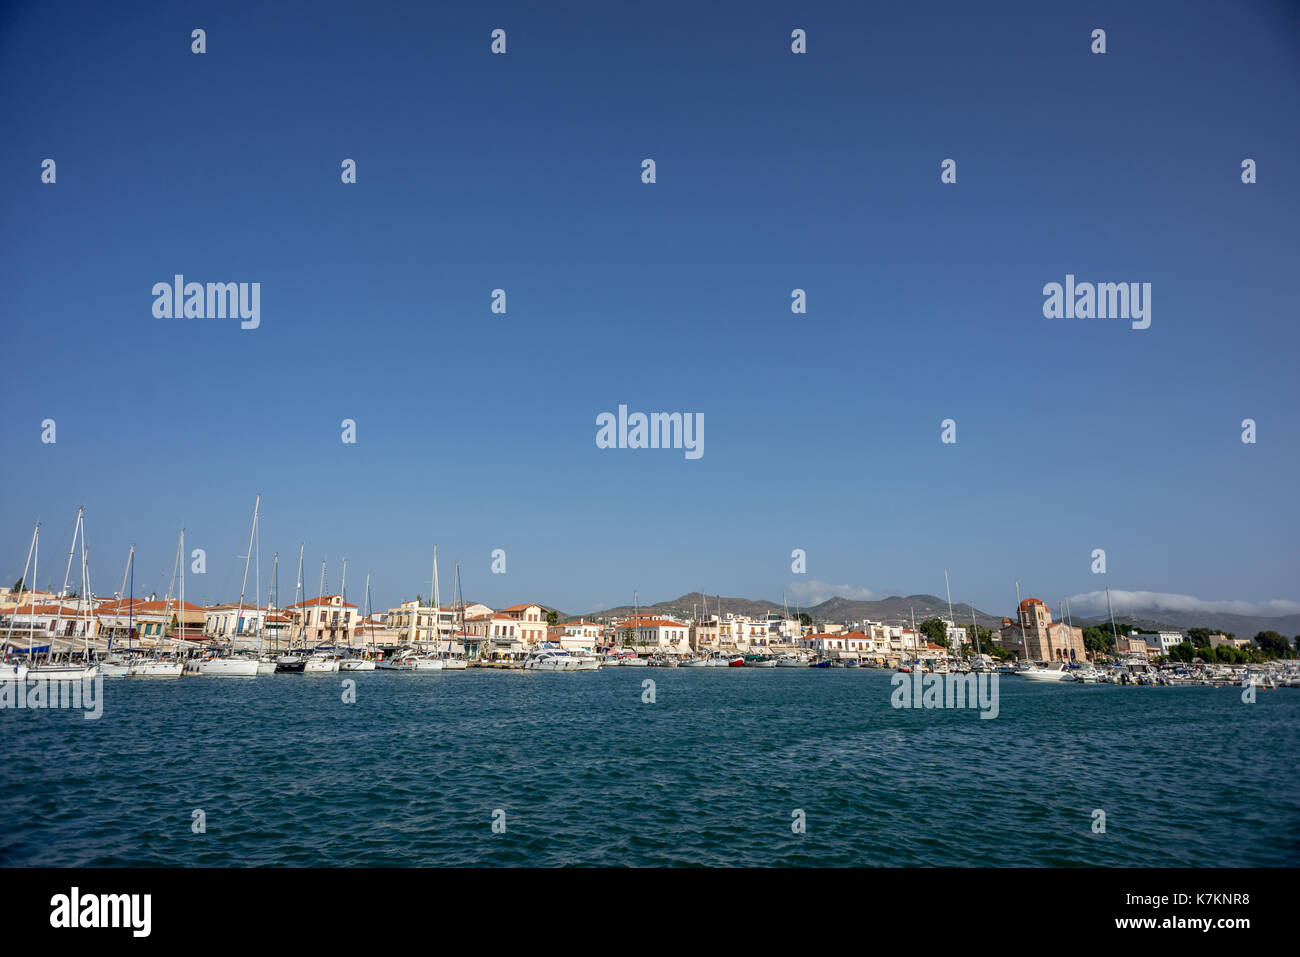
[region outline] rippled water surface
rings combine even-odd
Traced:
[[[69,711],[2,711],[0,863],[11,865],[367,865],[884,865],[1300,866],[1300,690],[1261,691],[1255,704],[1243,704],[1239,688],[1056,687],[1002,679],[999,717],[980,721],[977,712],[891,709],[888,671],[613,669],[582,675],[484,671],[427,675],[356,674],[356,704],[342,703],[341,676],[105,681],[105,715],[95,722]],[[1106,812],[1106,833],[1092,832],[1094,808]],[[656,702],[642,703],[644,680],[656,681]],[[792,833],[794,810],[806,814],[807,833]],[[494,810],[505,811],[506,833],[492,833]],[[206,816],[206,834],[191,831],[196,809]]]

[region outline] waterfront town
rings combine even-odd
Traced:
[[[226,656],[263,662],[262,674],[280,670],[412,670],[478,667],[589,670],[612,665],[863,667],[946,672],[974,670],[1031,671],[1045,675],[1098,674],[1096,666],[1123,663],[1136,674],[1151,674],[1190,638],[1178,630],[1143,633],[1114,629],[1105,653],[1085,648],[1084,628],[1054,618],[1045,602],[1031,596],[1020,601],[1017,619],[1004,618],[1000,630],[961,625],[948,618],[932,618],[920,624],[872,621],[816,622],[777,611],[761,615],[703,612],[678,618],[650,611],[561,621],[558,613],[535,601],[494,609],[478,602],[435,604],[417,596],[383,612],[366,612],[340,594],[328,594],[286,605],[226,602],[205,606],[167,597],[61,596],[47,591],[0,588],[0,627],[6,661],[66,658],[113,675],[114,662],[130,672],[129,656],[152,662],[166,658],[191,662],[188,673],[201,674],[203,660]],[[1247,649],[1251,640],[1215,633],[1205,635],[1207,648]]]

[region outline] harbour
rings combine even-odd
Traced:
[[[278,675],[250,681],[190,677],[181,681],[104,681],[104,718],[93,722],[65,712],[14,711],[1,715],[7,758],[1,776],[10,823],[0,830],[0,862],[10,866],[694,866],[1218,866],[1297,866],[1294,832],[1300,817],[1300,777],[1293,761],[1300,725],[1300,695],[1268,690],[1246,706],[1238,688],[1080,686],[1072,692],[1031,682],[1003,681],[999,719],[982,722],[971,712],[902,710],[890,707],[890,672],[883,670],[603,670],[589,675],[481,668],[458,675],[355,675],[355,703],[343,703],[339,682]],[[791,815],[806,814],[806,833],[792,834]],[[646,677],[655,681],[655,703],[643,702]],[[1105,812],[1105,832],[1094,831],[1094,811]],[[195,811],[202,811],[207,830],[194,833]],[[497,810],[504,812],[505,832],[491,828]]]

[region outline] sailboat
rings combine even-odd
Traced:
[[[245,566],[240,598],[234,622],[234,631],[231,636],[231,654],[207,656],[199,664],[199,674],[204,676],[237,677],[254,678],[259,674],[259,663],[256,658],[234,654],[235,639],[239,631],[244,605],[249,564],[251,559],[260,506],[260,493],[256,499],[253,519],[245,561]]]
[[[376,671],[376,664],[373,658],[367,657],[354,653],[339,660],[339,670],[346,672]],[[370,576],[368,572],[366,581],[364,606],[365,610],[365,621],[369,621],[370,613]]]
[[[294,637],[291,631],[290,640],[290,652],[278,656],[276,668],[277,673],[300,673],[305,669],[306,655],[293,651]],[[297,614],[304,617],[304,623],[301,628],[299,646],[305,645],[305,608],[299,605],[299,598],[302,591],[303,581],[302,571],[304,543],[300,543],[300,550],[295,591],[294,602],[291,608],[297,609]]]
[[[106,657],[99,661],[99,673],[107,677],[126,677],[130,670],[131,642],[133,627],[133,568],[134,544],[129,549],[128,558],[124,572],[123,583],[117,594],[118,602],[127,594],[127,585],[130,580],[130,596],[128,600],[128,652],[125,658],[112,655],[113,636],[110,632],[106,650]]]
[[[179,651],[183,641],[185,612],[184,593],[184,528],[179,533],[177,554],[164,605],[164,616],[169,630],[172,589],[176,582],[178,571],[180,578],[180,607],[178,618],[180,633],[178,640],[178,657],[163,658],[165,634],[161,637],[154,658],[139,658],[132,661],[128,673],[128,677],[169,678],[180,678],[184,672],[184,663],[179,657]]]
[[[97,670],[96,664],[90,663],[89,634],[91,622],[89,615],[92,602],[89,591],[84,526],[84,507],[79,507],[69,552],[63,587],[59,595],[55,624],[44,664],[29,667],[28,680],[82,680],[95,677]],[[88,613],[83,620],[83,657],[80,663],[73,662],[70,647],[64,662],[54,661],[54,642],[61,627],[63,606],[66,595],[71,566],[79,535],[81,543],[81,576],[82,582],[79,604]]]
[[[323,651],[318,646],[306,660],[303,670],[303,674],[333,674],[339,672],[339,659],[334,653]],[[322,565],[320,591],[316,604],[318,619],[318,635],[325,611],[321,610],[326,607],[324,594],[326,562],[322,560]]]
[[[453,620],[458,622],[460,628],[453,628],[453,635],[448,641],[448,649],[443,660],[443,671],[463,670],[467,669],[467,659],[462,655],[456,655],[450,650],[457,632],[464,636],[464,604],[461,592],[461,582],[459,574],[459,562],[457,561],[454,567],[453,603],[457,611]],[[435,623],[439,622],[441,609],[437,598],[435,597]],[[435,583],[435,596],[437,595],[437,578],[436,549],[435,545],[434,561]],[[437,633],[441,641],[440,628]]]
[[[20,613],[23,587],[28,581],[27,574],[29,566],[32,567],[33,579],[36,575],[34,561],[38,554],[39,524],[37,521],[29,548],[29,554],[25,563],[19,589],[18,599],[13,612],[11,614],[3,648],[4,655],[7,660],[12,648],[13,619]],[[30,667],[26,662],[2,660],[0,664],[0,680],[25,680]],[[29,624],[27,656],[30,660],[32,653],[32,636]],[[32,604],[33,612],[35,606],[33,596]]]

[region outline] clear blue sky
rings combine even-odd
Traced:
[[[43,521],[41,585],[59,581],[76,505],[86,505],[96,591],[116,589],[129,542],[138,543],[136,587],[165,590],[179,525],[208,555],[208,573],[187,583],[193,600],[235,599],[254,494],[263,494],[262,571],[305,541],[310,592],[327,557],[332,589],[345,555],[354,599],[369,568],[379,608],[428,590],[430,547],[438,543],[445,595],[459,557],[469,598],[497,605],[533,599],[573,612],[693,591],[777,599],[794,584],[811,598],[828,582],[876,594],[942,592],[946,566],[956,599],[1009,613],[1015,584],[1047,600],[1110,586],[1251,602],[1297,599],[1297,255],[1300,251],[1300,17],[1291,3],[885,4],[372,4],[7,3],[0,14],[0,305],[6,349],[0,563],[8,583],[20,574],[33,520]],[[1044,319],[1042,286],[1071,272],[1081,280],[1151,282],[1152,328],[1135,332],[1124,321]],[[261,325],[153,318],[151,286],[178,273],[194,281],[261,281]],[[705,454],[597,449],[595,416],[618,407],[705,414]],[[808,290],[808,316],[790,314],[792,288]],[[1090,574],[1091,549],[1107,549],[1108,575]],[[488,53],[494,27],[508,30],[508,54]],[[958,184],[940,184],[940,161],[957,159]],[[1107,29],[1107,54],[1089,53],[1092,28]],[[957,420],[958,444],[940,444],[940,421]],[[808,30],[808,54],[789,52],[794,27]],[[1258,161],[1258,184],[1240,183],[1242,158]],[[508,315],[488,311],[495,287],[508,291]],[[489,573],[491,549],[507,550],[507,574]],[[342,159],[358,161],[358,184],[340,183]],[[807,550],[807,575],[791,574],[791,549]],[[1258,420],[1258,444],[1240,442],[1244,417]],[[42,419],[57,420],[57,444],[40,444]],[[57,160],[57,184],[39,182],[43,158]],[[194,27],[207,30],[207,54],[189,52]],[[644,157],[657,160],[658,183],[640,183]],[[342,419],[357,420],[357,444],[340,442]]]

